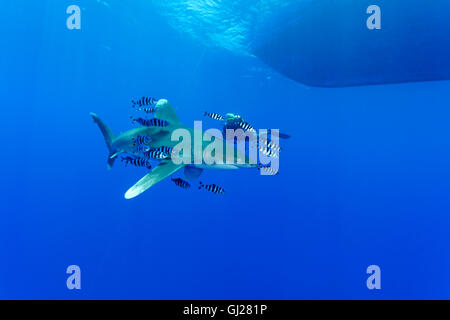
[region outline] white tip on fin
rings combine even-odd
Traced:
[[[139,195],[157,183],[179,170],[185,166],[184,164],[175,164],[170,160],[163,160],[159,165],[141,179],[124,194],[125,199],[131,199]]]
[[[164,99],[161,99],[157,102],[156,107],[155,118],[156,118],[167,121],[171,124],[177,124],[180,122],[177,115],[172,106],[168,101]]]

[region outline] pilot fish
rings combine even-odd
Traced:
[[[260,152],[267,156],[275,158],[278,158],[278,153],[271,149],[267,147],[265,147],[261,145],[260,144],[258,148]]]
[[[135,118],[131,117],[132,122],[136,122],[143,126],[150,127],[165,127],[169,126],[169,122],[168,122],[165,120],[157,119],[159,118],[146,119],[139,117],[140,118]]]
[[[159,151],[168,155],[169,155],[173,152],[173,148],[172,147],[163,146],[159,147],[152,150]]]
[[[123,163],[124,161],[126,165],[131,164],[138,167],[145,167],[149,169],[151,169],[151,165],[149,161],[145,159],[137,157],[125,156],[127,157],[122,157],[121,160]]]
[[[156,104],[157,103],[157,99],[151,97],[147,97],[143,96],[143,97],[137,100],[138,101],[131,100],[133,106],[137,106],[141,107],[146,106],[152,106]]]
[[[157,107],[150,106],[152,107],[145,107],[137,108],[137,110],[142,111],[148,114],[151,114],[156,112],[157,111]]]
[[[152,159],[161,160],[165,159],[169,157],[169,154],[166,153],[156,149],[152,149],[143,153],[144,156],[148,159]]]
[[[171,178],[171,179],[175,184],[176,185],[181,188],[186,189],[190,188],[190,184],[186,181],[180,178]]]
[[[266,139],[260,138],[260,142],[266,147],[271,150],[274,150],[278,152],[281,150],[281,147],[277,144],[271,141],[269,143]]]
[[[244,121],[242,121],[238,123],[239,127],[240,127],[245,131],[256,132],[256,131],[251,125]]]
[[[216,113],[204,112],[204,116],[207,116],[212,119],[216,120],[221,121],[225,120],[223,116],[219,114]]]
[[[201,182],[200,183],[200,187],[199,185],[198,189],[202,189],[203,188],[213,193],[218,194],[224,194],[225,192],[226,191],[222,188],[214,184],[206,185]]]
[[[133,144],[134,147],[133,152],[142,153],[142,152],[146,152],[150,150],[150,147],[147,146],[142,144]]]
[[[149,136],[137,136],[132,140],[134,146],[135,145],[148,145],[150,143],[151,139]]]
[[[265,175],[277,175],[279,172],[273,168],[269,165],[259,165],[258,168],[262,173],[263,171]]]

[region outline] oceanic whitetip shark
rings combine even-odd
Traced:
[[[141,127],[132,129],[116,136],[110,128],[94,113],[90,114],[100,129],[104,137],[109,153],[107,161],[108,169],[112,167],[116,158],[123,153],[139,155],[134,149],[133,142],[138,136],[147,136],[151,139],[148,145],[150,148],[169,147],[174,147],[181,142],[177,140],[173,141],[171,137],[175,130],[179,129],[183,129],[188,131],[192,140],[188,142],[194,147],[194,136],[199,135],[203,137],[200,150],[191,146],[191,159],[194,159],[194,153],[200,151],[203,153],[207,147],[216,138],[203,131],[185,126],[179,121],[178,117],[170,103],[166,99],[162,99],[157,102],[154,115],[155,119],[163,120],[168,122],[168,126],[161,127],[157,126]],[[223,141],[223,147],[227,152],[223,152],[224,160],[217,163],[208,164],[204,161],[196,164],[192,160],[191,164],[177,163],[170,158],[162,160],[153,170],[141,179],[125,193],[125,198],[130,199],[139,195],[157,183],[183,168],[185,176],[188,180],[196,179],[202,173],[203,169],[213,169],[234,170],[240,168],[252,168],[257,167],[256,163],[234,145]],[[234,150],[232,160],[225,157],[227,153],[229,149]]]

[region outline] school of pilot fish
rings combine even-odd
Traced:
[[[162,146],[155,148],[150,147],[153,138],[146,135],[138,135],[131,138],[130,144],[132,147],[130,154],[126,153],[120,159],[126,166],[130,165],[141,168],[152,169],[152,161],[167,161],[171,156],[174,151],[172,147]],[[230,113],[225,116],[212,112],[204,112],[204,116],[208,117],[214,120],[225,122],[223,126],[223,130],[230,129],[238,129],[257,135],[259,139],[256,146],[260,152],[267,156],[274,157],[278,157],[281,147],[266,136],[259,136],[255,128],[239,116]],[[131,100],[132,108],[139,112],[143,112],[146,116],[142,117],[130,116],[131,121],[134,126],[143,127],[157,127],[164,128],[170,126],[170,122],[153,116],[158,110],[158,99],[144,96],[136,100]],[[205,184],[199,181],[198,190],[203,190],[218,195],[222,195],[226,193],[225,189],[216,184]],[[179,177],[172,177],[171,180],[175,186],[181,189],[190,189],[191,185],[189,182]],[[255,167],[269,175],[275,175],[279,173],[273,170],[270,166],[260,164]],[[104,125],[97,119],[95,114],[91,114],[100,127]],[[118,152],[109,158],[113,159],[119,154],[125,152]],[[280,135],[281,138],[289,138],[289,135]],[[108,164],[112,166],[113,160],[109,160]]]

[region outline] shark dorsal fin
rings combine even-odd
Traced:
[[[154,115],[155,117],[156,118],[167,121],[171,124],[179,124],[180,122],[176,113],[172,106],[168,101],[164,99],[160,99],[157,104],[156,107],[156,111]]]

